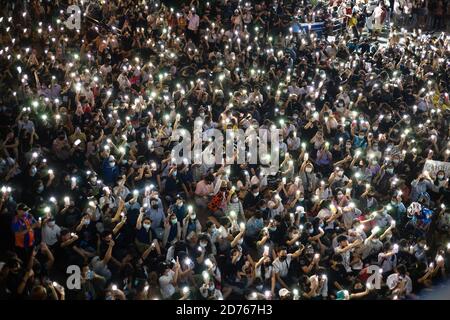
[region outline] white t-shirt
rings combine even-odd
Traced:
[[[42,229],[42,236],[43,240],[48,246],[52,246],[53,245],[58,241],[58,237],[60,234],[61,228],[57,225],[56,224],[52,227],[50,227],[46,224]]]
[[[399,275],[399,274],[394,273],[387,277],[386,284],[388,285],[389,289],[393,290],[399,283],[400,282]],[[404,279],[406,279],[406,294],[410,294],[412,291],[412,281],[411,279],[407,274]]]
[[[164,275],[159,278],[160,290],[163,298],[166,299],[170,298],[175,292],[176,290],[172,283],[171,283],[174,277],[175,273],[173,270],[169,270],[168,274]]]
[[[292,254],[287,254],[286,260],[282,262],[277,258],[273,263],[273,270],[274,272],[279,274],[282,277],[286,277],[288,274],[289,268],[292,258]]]

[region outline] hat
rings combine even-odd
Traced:
[[[303,206],[297,206],[296,208],[296,212],[303,213],[305,213],[305,210]]]
[[[16,208],[16,210],[29,211],[30,209],[27,205],[23,203],[19,203]]]
[[[279,290],[279,294],[280,298],[282,298],[287,296],[291,293],[290,292],[288,289],[284,288],[283,288]]]

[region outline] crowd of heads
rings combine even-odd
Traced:
[[[81,300],[226,299],[270,300],[285,299],[415,299],[424,288],[433,289],[447,278],[449,258],[450,194],[449,57],[450,37],[433,24],[419,28],[420,18],[413,24],[409,14],[391,17],[390,4],[376,3],[372,8],[363,2],[253,1],[192,1],[175,8],[156,1],[128,1],[49,1],[11,2],[0,8],[0,113],[0,298],[5,299],[77,299]],[[171,134],[181,128],[191,132],[199,121],[203,130],[278,129],[280,166],[275,175],[266,175],[261,165],[248,163],[207,165],[185,161],[176,164],[172,150],[181,142]],[[80,29],[65,10],[74,3],[80,7]],[[316,33],[310,25],[321,24]],[[213,142],[205,139],[203,148]]]

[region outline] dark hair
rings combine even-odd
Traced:
[[[344,241],[348,240],[346,236],[345,235],[341,235],[337,237],[337,242],[340,243],[343,241]]]
[[[407,267],[406,269],[405,265],[401,264],[402,265],[397,266],[397,271],[400,275],[405,276],[407,271]]]
[[[338,263],[342,263],[343,259],[342,255],[338,254],[334,254],[331,259],[336,262]]]

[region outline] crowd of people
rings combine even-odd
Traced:
[[[306,299],[415,299],[423,291],[436,290],[448,276],[450,211],[449,68],[450,37],[444,31],[445,1],[375,3],[373,10],[374,23],[366,23],[369,4],[359,1],[318,2],[279,0],[242,1],[234,0],[191,1],[175,8],[157,1],[31,1],[8,2],[0,8],[0,113],[0,299],[64,300],[243,299],[251,300]],[[276,175],[266,175],[259,164],[174,164],[172,150],[180,141],[171,136],[176,127],[191,131],[197,120],[206,129],[279,128],[280,167]],[[292,23],[306,23],[324,21],[324,30],[293,32]],[[70,23],[66,8],[75,3],[82,11],[80,30]],[[414,8],[432,11],[430,22]],[[384,30],[390,34],[385,44],[377,36]],[[332,27],[336,19],[344,22],[338,30]],[[424,170],[425,163],[435,165]]]

